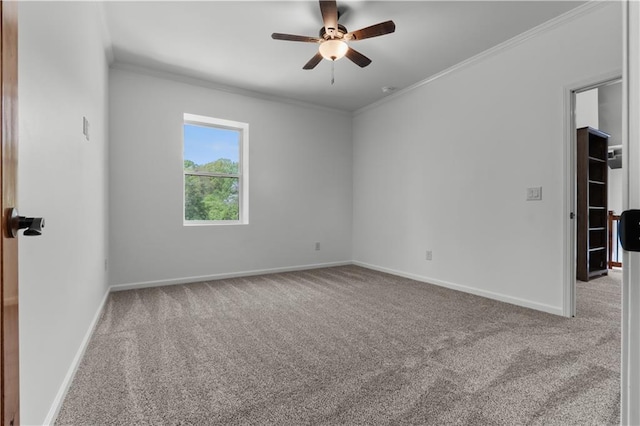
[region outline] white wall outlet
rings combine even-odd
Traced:
[[[426,253],[425,259],[428,260],[432,260],[432,252],[431,250],[427,250]]]
[[[315,250],[318,251],[320,250],[320,242],[315,242]]]
[[[527,201],[541,200],[542,198],[542,187],[530,187],[532,188],[527,188]]]
[[[89,122],[87,118],[85,117],[83,117],[83,134],[85,137],[88,142],[89,140]]]

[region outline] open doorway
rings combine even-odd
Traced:
[[[589,291],[598,291],[620,294],[622,283],[622,253],[617,233],[619,216],[622,211],[623,178],[622,125],[622,78],[613,78],[571,91],[573,119],[571,128],[574,133],[572,140],[572,151],[574,188],[572,204],[575,214],[573,243],[574,263],[573,268],[571,316],[579,315],[580,307],[579,298],[581,293]]]
[[[623,147],[623,95],[624,85],[620,75],[611,74],[606,76],[569,87],[565,91],[565,128],[566,132],[565,171],[565,205],[567,216],[565,232],[565,282],[564,316],[579,317],[578,322],[585,321],[589,330],[595,322],[605,327],[609,333],[605,336],[600,336],[586,344],[595,345],[612,371],[624,370],[624,350],[618,336],[624,328],[622,320],[623,304],[623,271],[625,267],[618,244],[617,227],[609,222],[610,214],[617,217],[623,210],[623,191],[628,168]],[[613,386],[599,396],[610,399],[614,413],[625,406],[618,387]],[[623,417],[612,416],[607,424],[618,424]],[[620,262],[615,267],[611,260]],[[632,269],[627,266],[624,273]],[[624,383],[624,371],[621,376]]]

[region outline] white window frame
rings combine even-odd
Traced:
[[[183,120],[183,148],[182,161],[183,179],[182,192],[183,196],[182,207],[182,214],[183,226],[234,225],[243,225],[249,223],[249,190],[248,186],[249,178],[249,160],[248,155],[249,149],[249,124],[245,123],[199,115],[184,113]],[[237,174],[210,173],[204,172],[187,172],[184,168],[184,124],[194,125],[239,131],[239,162]],[[185,186],[187,175],[192,175],[216,177],[234,177],[238,178],[239,184],[239,194],[238,198],[239,208],[239,220],[187,220],[185,217],[186,197]]]

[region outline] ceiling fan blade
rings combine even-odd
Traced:
[[[372,61],[367,57],[350,47],[349,48],[345,56],[353,62],[359,66],[363,68],[369,65]]]
[[[308,70],[315,68],[318,64],[323,58],[321,54],[318,52],[303,66],[303,69]]]
[[[278,33],[274,33],[271,35],[272,39],[279,40],[292,41],[305,42],[318,43],[322,41],[320,38],[315,37],[303,36],[287,34]]]
[[[380,23],[358,30],[351,32],[345,35],[345,38],[353,40],[360,40],[379,36],[395,32],[395,24],[392,20]]]
[[[324,0],[320,0],[319,2],[324,25],[326,33],[330,35],[330,36],[334,36],[338,27],[338,10],[337,5],[335,0],[326,1]]]

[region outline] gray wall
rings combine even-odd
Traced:
[[[565,190],[564,93],[567,86],[622,69],[622,52],[620,38],[621,3],[610,3],[441,77],[410,92],[364,110],[354,118],[354,259],[363,264],[490,297],[555,313],[562,313],[565,263],[563,246]],[[526,188],[543,187],[541,201],[526,201]],[[433,250],[433,261],[425,260],[425,250]]]
[[[622,145],[622,83],[619,83],[602,87],[598,89],[598,97],[599,123],[600,129],[610,134],[609,145]],[[608,183],[608,208],[619,214],[622,212],[622,186],[623,172],[622,168],[614,169],[609,168]]]
[[[47,224],[41,237],[19,239],[20,268],[20,342],[21,416],[22,424],[35,425],[51,420],[50,408],[59,400],[74,360],[106,293],[107,281],[105,262],[107,251],[107,69],[97,3],[68,2],[42,3],[20,2],[19,7],[19,177],[18,200],[21,214],[44,216]],[[90,141],[86,141],[82,132],[83,115],[90,120]]]
[[[609,145],[622,145],[622,82],[598,88],[598,103],[599,129],[607,133],[611,136],[609,140]]]
[[[351,117],[347,115],[326,110],[247,97],[121,69],[112,69],[110,76],[110,225],[114,232],[110,234],[111,283],[116,285],[161,284],[199,280],[218,275],[351,261],[352,168]],[[189,113],[249,123],[249,225],[183,226],[183,176],[182,137],[183,113]],[[321,251],[315,251],[315,241],[321,242]]]

